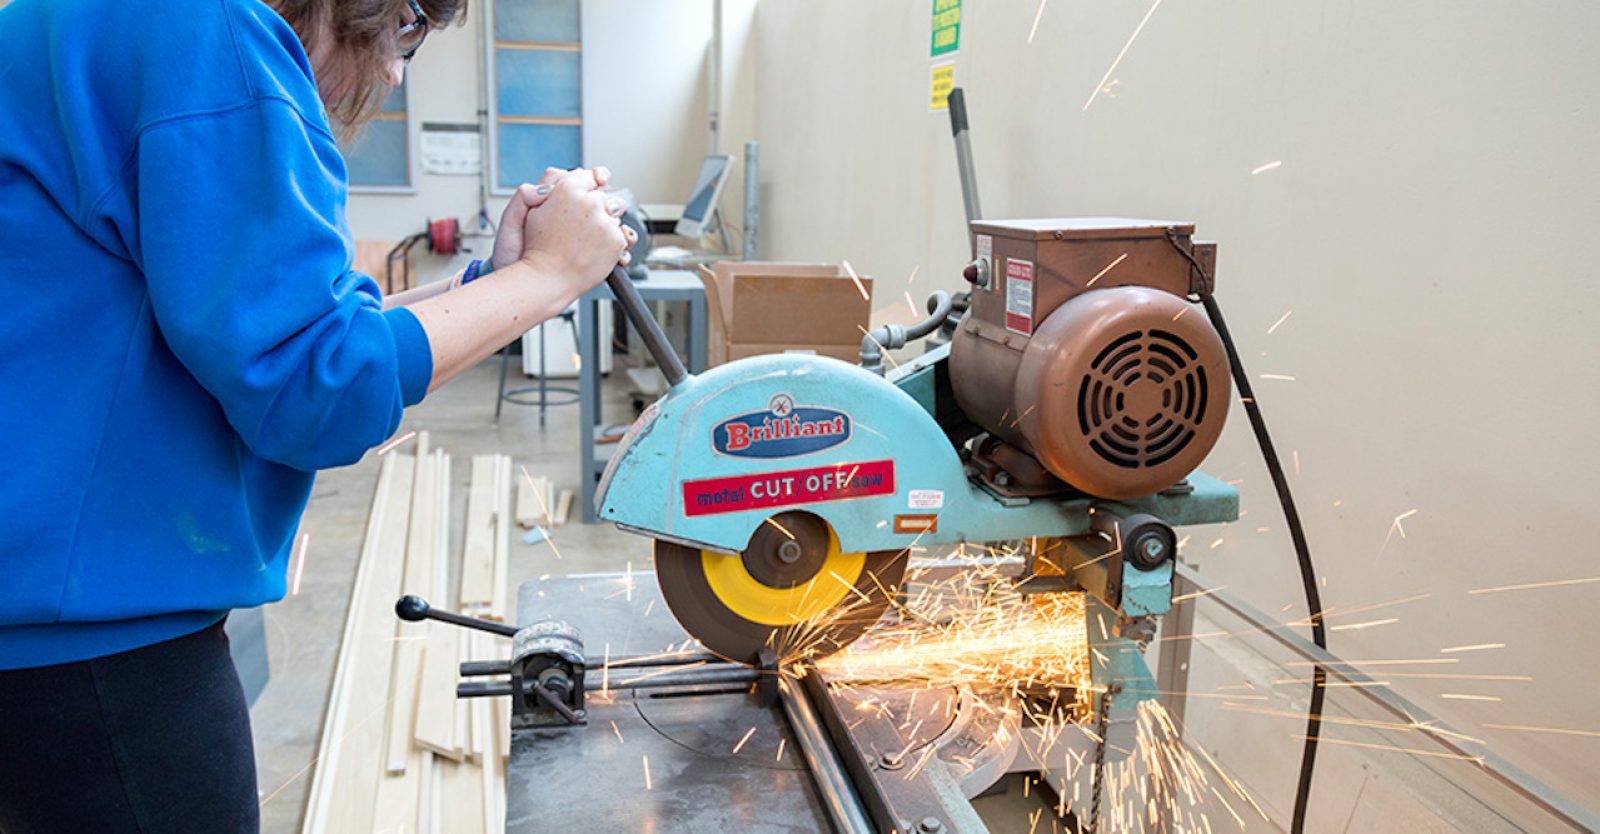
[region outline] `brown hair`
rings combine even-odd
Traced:
[[[396,52],[396,36],[407,0],[271,0],[275,9],[293,28],[310,56],[320,48],[326,47],[330,60],[314,62],[317,86],[340,135],[346,139],[376,114],[388,90],[387,69]],[[429,22],[430,29],[441,29],[464,16],[467,0],[416,0]],[[324,46],[324,37],[332,40]]]

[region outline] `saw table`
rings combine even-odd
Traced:
[[[998,748],[986,742],[995,732],[992,710],[952,708],[953,717],[904,740],[889,719],[862,723],[851,734],[838,725],[840,714],[855,714],[860,698],[895,703],[894,694],[881,690],[826,694],[817,674],[798,684],[786,678],[774,704],[763,707],[749,670],[732,664],[696,662],[639,671],[590,669],[585,679],[585,724],[514,728],[507,783],[507,832],[540,832],[578,823],[600,831],[719,831],[764,832],[873,831],[871,803],[892,803],[910,832],[989,831],[984,817],[1015,820],[1053,801],[1053,795],[1034,789],[1031,800],[1004,794],[972,803],[962,786],[995,783],[1016,757],[1016,742]],[[526,582],[518,591],[519,625],[560,620],[581,632],[584,652],[592,659],[657,656],[693,641],[671,616],[651,573],[578,576]],[[936,698],[922,691],[920,711],[944,713]],[[931,746],[938,751],[917,766],[920,753]],[[684,684],[649,686],[676,679]],[[842,751],[834,737],[848,738]]]
[[[699,684],[681,688],[635,689],[588,693],[586,727],[552,726],[514,731],[507,786],[507,832],[547,832],[576,807],[585,825],[599,831],[719,831],[786,832],[826,830],[827,817],[793,737],[779,716],[745,693],[748,685]],[[555,619],[572,624],[583,634],[587,653],[600,657],[656,654],[690,639],[669,614],[650,574],[569,577],[527,582],[518,591],[519,624]],[[731,751],[752,726],[758,729],[738,754]],[[645,760],[652,775],[650,787],[645,786]],[[607,675],[622,679],[622,672],[611,669]]]

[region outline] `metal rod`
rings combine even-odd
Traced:
[[[973,240],[975,256],[975,243],[970,230],[971,224],[982,217],[969,136],[969,127],[963,88],[954,88],[948,96],[948,105],[955,144],[958,167],[969,236]]]
[[[628,319],[638,333],[666,379],[669,387],[675,386],[688,376],[685,366],[674,350],[625,271],[619,266],[614,268],[606,280]]]
[[[509,660],[479,660],[477,661],[462,661],[458,671],[461,677],[472,677],[509,674],[511,665]]]
[[[778,683],[780,702],[811,773],[837,830],[843,834],[871,834],[873,828],[811,705],[795,681],[786,676],[780,676]]]
[[[596,663],[593,657],[588,659],[587,665],[592,670],[604,668],[613,669],[636,667],[656,667],[682,665],[699,662],[712,663],[720,663],[724,660],[719,656],[707,651],[626,656]]]
[[[1353,669],[1345,662],[1301,636],[1290,626],[1275,622],[1249,604],[1223,590],[1206,588],[1193,568],[1181,563],[1175,563],[1175,574],[1197,589],[1206,591],[1205,599],[1214,602],[1300,656],[1325,668],[1328,675],[1356,685],[1349,688],[1408,724],[1414,725],[1446,750],[1478,760],[1482,767],[1498,781],[1565,823],[1585,831],[1600,831],[1600,816],[1579,806],[1495,753],[1474,745],[1466,745],[1448,735],[1453,729],[1420,707],[1385,687],[1372,686],[1373,679]]]
[[[756,669],[728,664],[720,664],[710,668],[646,674],[623,678],[608,678],[590,673],[585,680],[585,691],[640,689],[680,686],[754,683],[761,674]],[[457,697],[485,697],[508,696],[512,694],[511,684],[506,680],[460,682],[457,687]],[[498,672],[486,670],[493,660],[462,663],[462,675],[504,674],[508,669],[501,668]]]
[[[729,665],[725,667],[713,667],[701,669],[688,669],[664,673],[648,673],[631,677],[601,676],[591,673],[585,675],[584,688],[587,693],[603,689],[629,689],[716,684],[750,683],[757,680],[759,672],[753,668]]]
[[[759,143],[752,141],[745,143],[743,258],[747,261],[755,261],[758,256],[759,201]]]
[[[509,681],[500,680],[496,681],[475,681],[458,683],[456,691],[458,698],[511,696],[513,692]]]

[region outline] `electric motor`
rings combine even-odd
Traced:
[[[979,256],[967,273],[974,282],[970,310],[953,339],[950,358],[951,380],[957,402],[969,417],[998,441],[981,446],[993,483],[1016,493],[1044,493],[1068,487],[1097,497],[1123,500],[1149,495],[1172,486],[1194,470],[1216,442],[1226,416],[1231,388],[1226,350],[1203,312],[1185,298],[1192,293],[1207,292],[1216,247],[1192,242],[1192,224],[1105,218],[974,222]],[[1036,461],[1047,472],[1032,476],[1020,462]],[[996,449],[1001,443],[1024,454]]]

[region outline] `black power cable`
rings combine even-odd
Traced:
[[[1206,289],[1198,295],[1210,321],[1222,340],[1229,360],[1230,370],[1282,508],[1296,554],[1308,607],[1313,643],[1323,650],[1327,649],[1324,615],[1316,576],[1303,526],[1284,472],[1244,367],[1226,324],[1220,307],[1209,290],[1213,282],[1195,256],[1179,242],[1176,229],[1168,227],[1166,235],[1169,243],[1186,258],[1201,278],[1200,286]],[[1308,709],[1307,728],[1291,826],[1292,834],[1303,834],[1314,769],[1326,692],[1327,669],[1320,662],[1313,665],[1312,690]]]
[[[1223,341],[1234,380],[1284,513],[1298,561],[1308,607],[1313,641],[1319,648],[1326,649],[1327,643],[1322,606],[1315,573],[1303,527],[1285,474],[1236,348],[1214,296],[1207,294],[1200,298],[1208,317]],[[1295,801],[1291,831],[1297,834],[1305,830],[1305,822],[1320,731],[1321,716],[1326,695],[1326,668],[1319,663],[1313,668],[1313,684],[1308,711],[1307,728]]]

